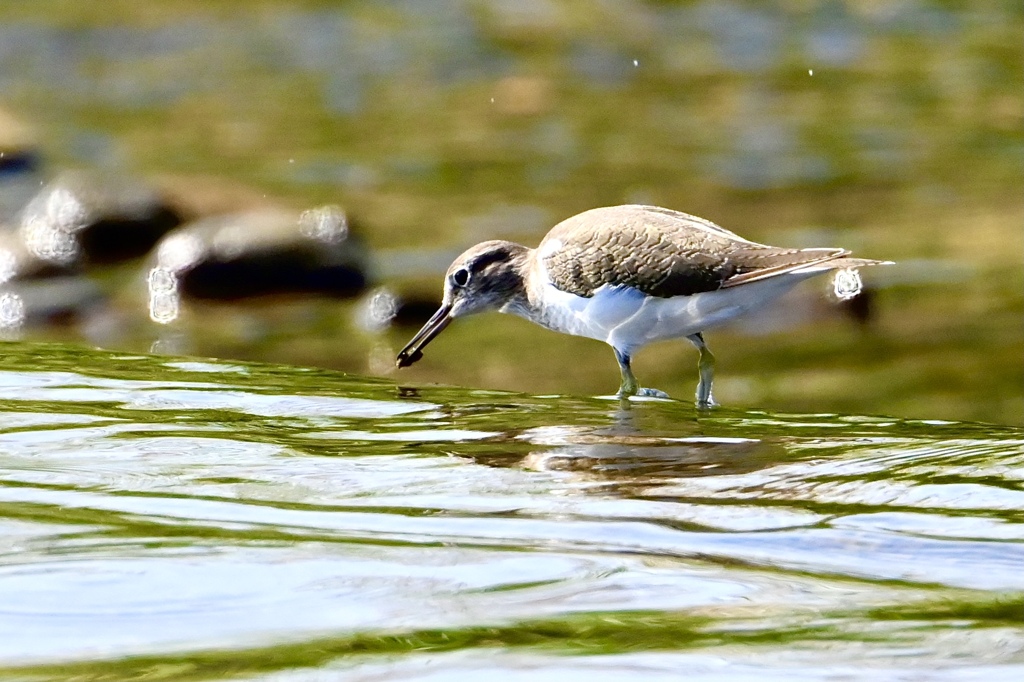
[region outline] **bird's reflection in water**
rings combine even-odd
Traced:
[[[790,457],[779,441],[714,435],[715,426],[703,427],[699,419],[694,421],[690,436],[661,436],[642,429],[637,425],[637,413],[627,403],[612,413],[612,423],[607,427],[585,426],[557,426],[529,429],[517,437],[539,447],[518,461],[517,465],[532,470],[573,472],[580,482],[592,484],[594,492],[611,493],[629,497],[657,495],[651,486],[661,486],[678,479],[745,474],[772,466]]]

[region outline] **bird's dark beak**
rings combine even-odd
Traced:
[[[441,307],[426,323],[400,352],[397,357],[397,364],[399,368],[410,366],[422,358],[422,349],[451,323],[453,319],[451,315],[452,307],[449,303]]]

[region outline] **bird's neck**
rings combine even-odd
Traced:
[[[513,314],[545,327],[554,328],[548,318],[550,311],[546,310],[543,292],[544,282],[540,276],[541,270],[536,267],[535,261],[537,257],[536,249],[524,248],[521,253],[517,253],[513,263],[513,268],[518,280],[517,285],[505,304],[501,308],[501,312]]]

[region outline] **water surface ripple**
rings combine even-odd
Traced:
[[[302,368],[194,362],[10,342],[0,361],[0,677],[7,679],[269,679],[537,680],[650,678],[731,679],[921,679],[1021,679],[1024,666],[1024,428],[834,415],[783,415],[722,409],[700,414],[685,402],[544,397],[444,388],[405,389],[388,382]]]

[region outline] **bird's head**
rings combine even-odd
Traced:
[[[524,272],[530,249],[512,242],[496,240],[481,243],[469,249],[456,258],[446,272],[442,305],[437,311],[398,354],[397,363],[399,367],[409,366],[422,358],[422,349],[456,318],[489,310],[499,309],[521,296],[525,296]]]

